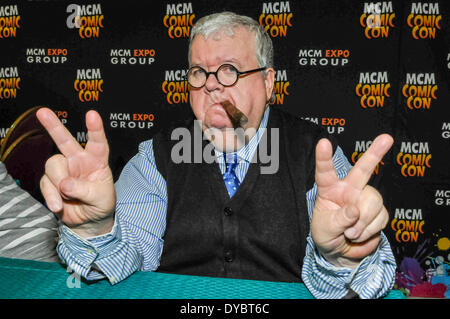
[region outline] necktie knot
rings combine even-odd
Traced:
[[[233,154],[233,156],[227,156],[224,152],[224,159],[226,167],[226,170],[224,174],[223,173],[223,178],[230,197],[231,198],[235,193],[240,184],[239,180],[236,175],[235,170],[236,167],[238,163],[237,158],[237,154]]]
[[[226,167],[226,172],[229,173],[235,170],[236,167],[238,163],[237,160],[237,154],[233,154],[233,157],[228,157],[228,159],[225,153],[224,156]]]

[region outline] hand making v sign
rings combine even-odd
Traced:
[[[112,174],[108,163],[109,149],[100,115],[94,111],[89,111],[86,115],[86,124],[88,132],[88,141],[84,150],[58,118],[53,111],[47,108],[40,108],[37,113],[37,117],[53,139],[62,154],[55,155],[48,160],[45,167],[45,173],[41,180],[41,190],[49,208],[59,217],[61,221],[81,236],[87,237],[98,235],[109,232],[112,228],[114,222],[113,215],[116,198]]]
[[[327,139],[320,140],[316,147],[316,169],[315,176],[318,192],[313,214],[311,228],[312,237],[320,253],[331,263],[337,266],[353,268],[365,257],[372,253],[378,245],[381,231],[386,225],[389,219],[388,213],[383,204],[383,199],[377,190],[367,184],[376,166],[392,146],[393,140],[390,135],[382,134],[375,139],[371,146],[357,162],[344,179],[339,180],[332,161],[332,145]]]

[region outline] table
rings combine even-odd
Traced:
[[[116,285],[112,285],[106,280],[101,280],[94,282],[89,282],[82,280],[63,265],[56,263],[4,258],[0,258],[0,299],[7,299],[313,299],[313,297],[302,283],[291,283],[260,281],[170,274],[154,272],[137,272]],[[404,295],[400,291],[392,290],[385,299],[405,299]]]

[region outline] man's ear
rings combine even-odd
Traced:
[[[264,71],[265,73],[265,79],[266,95],[266,99],[268,102],[272,100],[273,90],[274,87],[275,71],[273,68],[269,68]]]

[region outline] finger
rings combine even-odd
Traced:
[[[45,174],[51,183],[55,186],[59,193],[60,197],[64,200],[70,199],[65,193],[61,191],[60,186],[61,182],[69,176],[70,176],[69,167],[67,158],[60,154],[57,154],[48,159],[45,165]]]
[[[63,201],[59,192],[58,188],[52,183],[48,177],[48,176],[44,175],[40,180],[40,184],[41,192],[49,209],[50,210],[55,213],[58,213],[62,211],[63,205]]]
[[[323,138],[317,143],[316,148],[316,160],[315,177],[315,181],[318,187],[319,196],[321,192],[321,188],[325,188],[332,185],[338,181],[338,178],[333,164],[332,157],[332,146],[329,140]]]
[[[349,229],[345,230],[344,235],[349,239],[353,241],[357,240],[362,241],[361,237],[363,232],[377,217],[383,209],[383,200],[379,192],[374,188],[370,186],[366,186],[366,187],[361,193],[359,201],[357,206],[359,210],[360,214],[358,221]],[[365,240],[368,238],[366,236]]]
[[[342,234],[347,229],[351,227],[358,221],[360,214],[359,209],[354,205],[346,205],[340,209],[335,211],[333,219],[329,230],[334,234],[332,235],[338,236]]]
[[[368,226],[364,229],[359,237],[352,240],[352,242],[358,243],[366,241],[370,238],[379,233],[385,228],[389,220],[389,215],[386,208],[384,206],[379,213]]]
[[[45,174],[49,180],[55,187],[59,188],[59,184],[60,184],[62,180],[69,176],[69,172],[67,159],[61,154],[58,154],[51,157],[46,161],[45,166]]]
[[[92,110],[86,114],[86,124],[88,131],[88,141],[85,149],[92,154],[103,159],[107,161],[108,160],[109,150],[108,143],[106,138],[102,120],[99,114],[96,111]]]
[[[47,108],[42,108],[37,111],[36,115],[38,119],[47,131],[59,149],[64,155],[68,157],[73,156],[79,152],[84,151],[80,145],[71,134],[67,129],[61,122],[53,111]]]
[[[110,181],[102,182],[96,182],[69,177],[60,182],[60,191],[62,192],[72,200],[77,200],[85,204],[99,208],[97,209],[111,210],[115,202],[114,184]]]
[[[369,181],[376,166],[381,161],[383,157],[388,151],[391,147],[393,143],[393,139],[390,135],[386,134],[382,134],[377,137],[369,148],[356,163],[345,178],[345,181],[355,188],[362,190]]]
[[[83,180],[68,177],[62,181],[59,186],[61,192],[65,194],[69,199],[74,200],[79,200],[90,205],[92,201],[92,191],[88,181],[81,181]]]
[[[380,241],[380,234],[376,234],[367,240],[367,241],[359,243],[354,243],[352,242],[350,246],[349,244],[349,250],[344,254],[349,258],[355,260],[361,260],[365,257],[371,254],[377,247]]]

